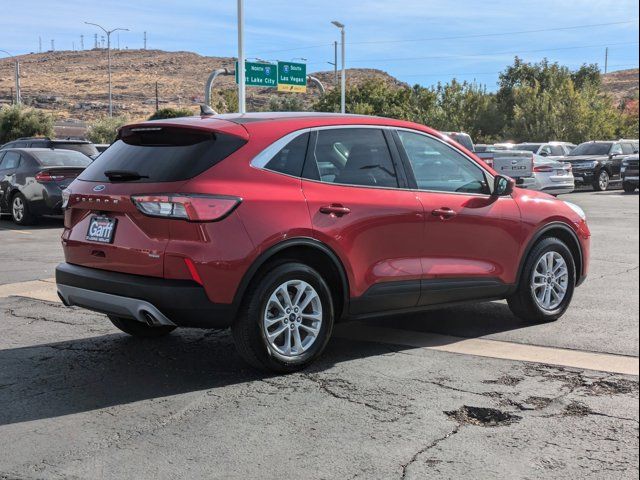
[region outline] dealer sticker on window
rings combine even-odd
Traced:
[[[117,220],[108,217],[98,216],[93,216],[90,221],[86,239],[90,241],[102,243],[112,243],[113,241]]]

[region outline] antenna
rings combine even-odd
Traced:
[[[147,50],[147,33],[148,32],[144,31],[144,50]]]

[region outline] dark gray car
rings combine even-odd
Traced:
[[[0,150],[0,213],[7,213],[11,215],[15,223],[22,225],[34,223],[40,215],[56,215],[62,213],[62,191],[91,163],[91,159],[79,152],[68,150],[57,150],[30,148],[28,149],[8,149]]]

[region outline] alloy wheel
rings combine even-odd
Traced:
[[[20,196],[16,196],[13,200],[12,205],[12,215],[16,222],[20,222],[23,220],[25,212],[25,206],[23,201]]]
[[[559,308],[566,296],[569,283],[569,272],[567,264],[563,256],[557,252],[551,251],[541,256],[533,270],[531,281],[531,290],[538,306],[547,311],[552,311]]]
[[[309,350],[318,338],[322,324],[323,313],[321,299],[316,290],[308,283],[301,280],[291,280],[283,283],[274,290],[268,301],[263,314],[263,326],[265,337],[271,350],[276,353],[289,359],[295,359]]]
[[[607,190],[609,182],[609,174],[604,170],[602,171],[601,171],[599,176],[598,181],[600,188],[600,189],[604,191]]]

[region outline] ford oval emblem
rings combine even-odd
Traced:
[[[104,185],[98,185],[93,188],[94,193],[95,192],[101,192],[105,190],[106,188],[106,186]]]

